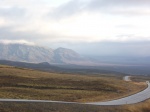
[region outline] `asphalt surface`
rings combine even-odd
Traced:
[[[130,96],[123,98],[115,100],[103,102],[96,102],[88,103],[86,104],[99,105],[118,105],[133,104],[138,103],[146,100],[150,98],[150,82],[148,81],[146,81],[148,87],[144,90],[140,92]],[[125,76],[124,79],[126,81],[131,81],[130,78],[130,76]]]
[[[130,77],[132,76],[125,76],[124,79],[126,81],[131,81]]]
[[[54,103],[69,104],[83,104],[98,105],[118,105],[133,104],[138,103],[146,100],[150,98],[150,83],[149,81],[145,82],[147,83],[148,87],[143,91],[133,95],[123,98],[117,100],[102,102],[98,102],[84,103],[70,102],[58,101],[42,100],[36,100],[20,99],[0,99],[0,102],[32,102],[37,103],[35,102],[40,103]],[[125,81],[129,81],[130,80],[129,78],[131,77],[127,76],[125,77],[124,78]]]

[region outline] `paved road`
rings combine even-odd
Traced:
[[[116,100],[103,102],[99,102],[85,103],[68,102],[61,101],[57,101],[43,100],[35,100],[19,99],[0,99],[0,102],[32,102],[47,103],[55,103],[70,104],[83,104],[98,105],[118,105],[133,104],[138,103],[146,100],[150,98],[150,82],[148,81],[146,82],[148,86],[147,89],[146,89],[143,91],[133,95],[123,98]],[[128,75],[125,79],[124,77],[124,81],[126,79],[129,79]]]
[[[150,98],[150,82],[148,81],[146,82],[148,86],[147,89],[146,89],[143,91],[133,95],[123,98],[117,100],[102,102],[96,102],[88,103],[86,104],[99,105],[118,105],[133,104],[138,103],[146,100]],[[128,81],[129,77],[128,76],[123,79]]]
[[[131,81],[130,77],[132,76],[125,76],[124,79],[126,81]]]

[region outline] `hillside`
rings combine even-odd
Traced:
[[[150,112],[150,100],[137,104],[133,105],[121,106],[102,106],[86,105],[70,104],[66,104],[50,103],[29,103],[11,102],[0,102],[0,110],[3,112],[34,112]]]
[[[117,76],[109,76],[104,74],[100,74],[97,76],[88,75],[88,76],[73,74],[50,73],[38,71],[30,69],[26,69],[14,67],[6,66],[0,66],[0,98],[23,99],[37,99],[46,100],[63,101],[84,102],[103,101],[125,96],[131,94],[132,94],[145,88],[145,85],[138,85],[132,82],[126,82],[121,79]]]
[[[86,66],[82,66],[66,65],[67,66],[63,65],[59,65],[61,66],[56,65],[52,65],[47,62],[38,63],[34,63],[20,62],[14,61],[4,60],[0,60],[0,64],[3,65],[7,65],[16,67],[21,68],[25,68],[44,71],[50,72],[65,73],[69,73],[73,74],[75,73],[85,75],[96,75],[103,74],[107,75],[106,74],[110,76],[111,75],[112,77],[112,75],[116,76],[117,75],[119,77],[127,75],[125,74],[120,72],[116,72],[112,70],[99,69],[95,67],[93,68],[91,68]]]

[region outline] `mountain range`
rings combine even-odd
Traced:
[[[87,59],[81,56],[77,53],[74,51],[70,49],[62,48],[53,49],[39,46],[34,45],[20,44],[6,44],[0,43],[0,60],[7,60],[16,61],[25,62],[36,63],[47,62],[51,64],[83,64],[91,62]]]
[[[0,43],[0,64],[9,65],[19,67],[27,68],[50,71],[57,71],[62,72],[67,71],[75,73],[76,72],[85,73],[102,73],[108,71],[113,71],[130,74],[139,74],[148,75],[150,74],[150,70],[149,68],[150,66],[149,61],[150,63],[150,59],[149,57],[143,58],[136,58],[132,59],[132,57],[128,58],[110,57],[106,57],[88,58],[82,56],[74,51],[70,49],[62,48],[53,49],[39,46],[35,45],[19,44],[6,44]]]
[[[22,62],[34,63],[38,63],[47,62],[50,64],[64,65],[66,64],[70,65],[71,64],[75,65],[94,66],[115,66],[113,65],[122,66],[127,66],[148,65],[149,67],[150,57],[130,57],[106,56],[100,57],[102,56],[94,57],[84,57],[79,54],[76,52],[70,49],[65,48],[61,48],[53,49],[36,45],[20,44],[8,44],[0,43],[0,60],[6,60]]]

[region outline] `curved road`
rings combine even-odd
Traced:
[[[126,81],[131,81],[130,77],[132,76],[125,76],[123,79]]]
[[[88,103],[86,104],[99,105],[118,105],[133,104],[138,103],[146,100],[150,98],[150,83],[147,81],[148,86],[147,89],[146,89],[143,91],[133,95],[123,98],[117,100],[102,102],[98,102]]]
[[[117,100],[102,102],[98,102],[84,103],[70,102],[58,101],[42,100],[35,100],[19,99],[0,99],[0,102],[32,102],[47,103],[63,103],[68,104],[66,103],[72,104],[70,103],[75,104],[83,104],[98,105],[118,105],[133,104],[138,103],[146,100],[150,98],[150,82],[148,81],[146,82],[148,86],[147,89],[146,89],[143,91],[133,95],[123,98]],[[124,78],[125,81],[130,81],[130,76],[127,76],[125,77]]]

